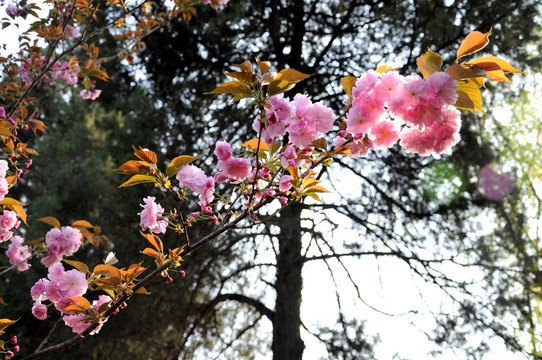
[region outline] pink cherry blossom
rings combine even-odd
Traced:
[[[155,202],[155,197],[150,197],[150,196],[143,199],[144,203],[139,205],[143,207],[143,210],[137,215],[140,215],[140,226],[142,229],[144,231],[148,229],[152,232],[157,233],[165,233],[167,228],[168,223],[167,219],[162,219],[162,215],[164,208],[160,205]]]
[[[73,270],[66,271],[64,275],[57,280],[57,286],[64,298],[67,298],[81,296],[86,293],[88,286],[88,282],[85,274],[75,269],[71,269]]]
[[[371,130],[373,137],[372,141],[375,148],[381,149],[385,149],[391,147],[399,138],[399,132],[394,122],[387,120],[383,120],[374,125]]]
[[[35,302],[32,308],[32,313],[37,319],[41,320],[45,320],[47,317],[47,306],[38,302]]]
[[[97,99],[100,95],[102,91],[98,89],[94,90],[90,90],[83,89],[80,93],[81,97],[86,100],[93,100]]]
[[[279,185],[279,191],[283,193],[289,190],[292,186],[291,180],[293,179],[292,176],[288,175],[284,175],[280,180]]]
[[[16,264],[17,271],[21,272],[29,269],[30,265],[26,261],[32,256],[28,250],[28,246],[23,246],[23,238],[19,236],[15,236],[11,239],[11,243],[8,247],[6,254],[9,258],[9,262],[14,265]]]
[[[186,165],[181,168],[181,170],[177,173],[176,177],[181,187],[187,186],[192,191],[200,193],[204,191],[207,187],[207,177],[203,171],[197,167],[193,165]]]
[[[230,144],[228,142],[224,141],[218,141],[215,146],[215,150],[214,153],[220,161],[225,161],[232,157],[233,151]]]
[[[427,78],[425,91],[422,96],[432,101],[437,106],[452,105],[456,102],[458,95],[457,91],[458,85],[457,81],[452,76],[445,72],[434,72]]]
[[[219,162],[219,166],[223,173],[232,181],[241,181],[248,177],[250,173],[251,169],[251,164],[248,159],[240,158],[230,158],[228,161]]]

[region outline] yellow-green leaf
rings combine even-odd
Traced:
[[[119,188],[124,187],[132,186],[137,184],[146,183],[154,183],[156,180],[154,176],[138,174],[132,176],[129,180],[120,185]]]
[[[168,177],[173,175],[177,173],[184,165],[188,164],[196,159],[197,159],[197,157],[186,155],[182,155],[173,159],[168,166],[166,170],[166,174]]]
[[[352,98],[352,90],[355,85],[357,78],[349,75],[350,76],[348,76],[341,78],[341,84],[347,95],[351,100]]]
[[[213,90],[209,92],[203,93],[206,94],[211,94],[232,93],[236,93],[251,94],[251,90],[249,86],[239,81],[231,81],[223,84],[222,84]]]
[[[40,221],[58,228],[62,225],[60,223],[55,217],[49,216],[48,217],[44,217],[37,220]]]
[[[464,40],[457,51],[457,55],[456,59],[472,54],[484,48],[489,42],[489,36],[492,30],[490,28],[490,31],[484,34],[478,31],[471,32]]]
[[[443,61],[442,57],[438,54],[430,50],[428,50],[424,55],[417,58],[416,62],[419,69],[425,78],[428,78],[431,74],[435,72],[440,71]]]
[[[483,112],[482,103],[482,99],[480,90],[478,85],[475,80],[470,79],[457,81],[459,82],[458,91],[458,98],[454,106],[472,111],[472,112],[476,113],[477,110]]]
[[[254,138],[240,145],[243,147],[246,147],[251,149],[253,150],[260,149],[258,150],[268,151],[270,150],[269,146],[265,141],[261,140],[260,139],[259,146],[258,145],[258,139]]]
[[[10,129],[5,122],[1,122],[0,125],[0,136],[3,136],[10,137],[14,135],[8,130]]]
[[[310,75],[302,73],[294,69],[284,69],[280,71],[272,82],[268,85],[267,92],[270,96],[285,92],[291,89],[299,82],[309,77]]]
[[[313,185],[315,186],[311,186],[305,189],[305,192],[309,193],[312,192],[314,193],[319,192],[330,192],[327,189],[319,185]]]

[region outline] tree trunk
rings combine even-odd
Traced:
[[[302,204],[292,204],[282,211],[280,218],[279,253],[277,259],[277,273],[275,286],[276,290],[276,300],[274,320],[272,349],[273,353],[273,360],[300,360],[305,346],[300,335],[300,327],[301,323],[300,312],[302,281],[301,240],[301,228],[300,219]]]

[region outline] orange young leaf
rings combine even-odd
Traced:
[[[441,67],[442,67],[443,61],[442,57],[438,54],[428,49],[428,51],[424,55],[417,58],[416,62],[419,69],[425,78],[428,78],[432,73],[440,71]]]
[[[251,149],[254,150],[258,149],[258,139],[256,138],[254,138],[240,145],[243,147],[246,147]],[[269,145],[264,141],[262,140],[260,140],[259,145],[259,150],[268,151],[270,151]]]
[[[91,223],[85,220],[76,220],[78,221],[74,221],[71,226],[77,227],[92,228],[94,227]]]
[[[243,72],[225,72],[225,75],[232,77],[240,81],[245,84],[249,85],[250,86],[252,84],[253,80],[253,75],[249,73]]]
[[[157,236],[153,234],[146,234],[140,231],[140,232],[149,242],[157,251],[162,252],[163,252],[163,245],[161,239]]]
[[[152,164],[156,164],[157,162],[157,156],[155,152],[149,150],[143,149],[139,149],[139,150],[134,147],[133,146],[135,156],[144,161],[148,162]]]
[[[308,178],[306,178],[303,183],[303,188],[305,189],[314,185],[318,184],[320,181],[310,177]]]
[[[145,161],[129,160],[115,170],[121,172],[125,174],[146,174],[149,172],[150,168],[153,164],[150,163]]]
[[[445,71],[447,73],[451,76],[456,80],[463,79],[476,78],[480,76],[480,75],[474,72],[468,68],[466,68],[458,64],[452,64],[452,65],[448,67]]]
[[[326,149],[328,144],[327,143],[327,142],[324,137],[317,139],[311,142],[311,146],[316,147],[314,148]]]
[[[139,294],[143,294],[147,295],[151,294],[151,293],[147,291],[144,287],[142,287],[138,289],[135,293]]]
[[[251,94],[251,90],[249,86],[239,81],[232,81],[222,84],[213,90],[209,92],[205,92],[204,94],[213,94],[232,93]]]
[[[150,248],[146,248],[140,253],[142,253],[149,256],[156,258],[160,257],[159,256],[158,252],[155,250]]]
[[[248,59],[241,64],[236,64],[232,66],[234,66],[240,68],[242,71],[247,72],[251,74],[253,73],[253,66],[252,64]]]
[[[79,271],[83,273],[90,274],[90,271],[87,265],[81,262],[73,260],[69,260],[63,259],[64,262],[72,266]]]
[[[10,128],[8,127],[6,122],[2,121],[1,123],[0,121],[0,135],[3,136],[10,137],[13,135],[9,130]]]
[[[28,225],[27,220],[27,215],[25,211],[22,206],[18,205],[11,205],[10,208],[18,214],[18,215],[25,224]]]
[[[93,273],[99,275],[104,275],[111,279],[118,279],[119,284],[120,283],[122,276],[122,275],[119,269],[113,266],[106,264],[99,264],[94,267]]]
[[[17,321],[19,320],[11,320],[6,318],[2,318],[1,320],[0,318],[0,333],[3,333],[3,330]]]
[[[456,60],[460,58],[474,53],[484,48],[489,42],[489,36],[492,30],[491,28],[488,32],[484,34],[478,31],[474,31],[467,35],[467,36],[462,43],[457,51],[457,55]]]
[[[474,70],[481,70],[485,71],[487,77],[492,80],[499,82],[504,80],[511,84],[511,82],[505,74],[505,72],[518,73],[524,73],[514,67],[506,61],[502,59],[492,56],[486,56],[471,60],[465,64],[469,66]]]
[[[17,200],[9,197],[3,197],[5,198],[0,201],[0,205],[4,205],[9,206],[14,205],[22,206],[26,205]]]
[[[70,305],[66,307],[63,311],[85,312],[89,310],[91,308],[91,304],[90,303],[86,298],[82,297],[70,297],[69,299],[75,302],[75,303]]]
[[[43,217],[37,220],[40,221],[58,228],[62,225],[60,223],[55,217],[50,216],[44,217]]]
[[[262,76],[265,75],[271,66],[271,65],[270,61],[261,61],[259,57],[256,57],[256,61],[258,65],[258,67]]]
[[[352,90],[355,85],[357,78],[349,75],[350,76],[348,76],[341,78],[341,84],[347,95],[351,100],[353,98],[352,94]]]

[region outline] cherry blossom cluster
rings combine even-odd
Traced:
[[[457,91],[458,83],[446,72],[435,72],[425,80],[416,74],[405,77],[394,71],[379,74],[370,70],[357,80],[352,91],[353,98],[351,107],[346,114],[347,129],[339,133],[334,145],[346,144],[346,138],[351,137],[353,141],[348,144],[354,155],[365,156],[370,149],[381,149],[390,148],[398,139],[405,150],[422,155],[439,154],[449,149],[459,141],[459,130],[461,126],[460,113],[453,107],[458,97]]]
[[[71,298],[82,296],[87,292],[88,286],[88,282],[85,274],[75,269],[66,271],[61,263],[57,263],[49,267],[48,276],[37,281],[31,289],[30,293],[34,303],[32,310],[33,315],[38,319],[43,320],[47,318],[47,306],[41,302],[49,300],[57,310],[61,312],[64,321],[67,326],[71,327],[74,332],[80,333],[86,329],[91,323],[83,320],[84,314],[79,314],[69,311],[64,311],[67,307],[76,303]],[[95,314],[102,305],[111,301],[111,297],[104,295],[100,295],[98,300],[93,302],[91,309]],[[100,330],[101,326],[99,326],[90,334],[95,334]]]
[[[27,245],[22,245],[24,241],[23,237],[18,236],[14,236],[11,240],[11,242],[7,249],[6,254],[8,256],[10,264],[16,265],[17,271],[22,272],[28,270],[30,266],[27,261],[32,256]]]
[[[9,185],[6,179],[6,175],[9,168],[9,166],[8,162],[4,160],[0,160],[0,201],[4,199],[4,198],[7,194],[9,189]],[[0,117],[5,117],[5,111],[3,107],[0,107]]]
[[[45,241],[48,247],[48,255],[41,260],[44,265],[48,267],[54,266],[60,262],[64,256],[69,256],[76,252],[81,247],[82,235],[80,231],[74,228],[68,226],[63,229],[55,228],[52,229],[46,234]]]
[[[215,179],[212,177],[207,177],[203,170],[193,165],[186,165],[181,168],[181,170],[177,173],[176,178],[179,182],[180,187],[187,187],[192,191],[200,194],[198,203],[204,213],[212,213],[212,210],[209,205],[214,198],[213,194],[215,183]]]
[[[288,134],[290,142],[300,148],[307,148],[315,140],[319,138],[324,134],[332,130],[335,117],[333,110],[320,102],[313,104],[309,97],[303,94],[297,94],[292,101],[281,93],[270,98],[266,103],[269,107],[266,111],[267,120],[263,121],[258,115],[253,124],[253,129],[259,133],[261,129],[263,139],[267,142],[272,142],[274,138],[283,136]],[[262,129],[262,123],[265,127]]]

